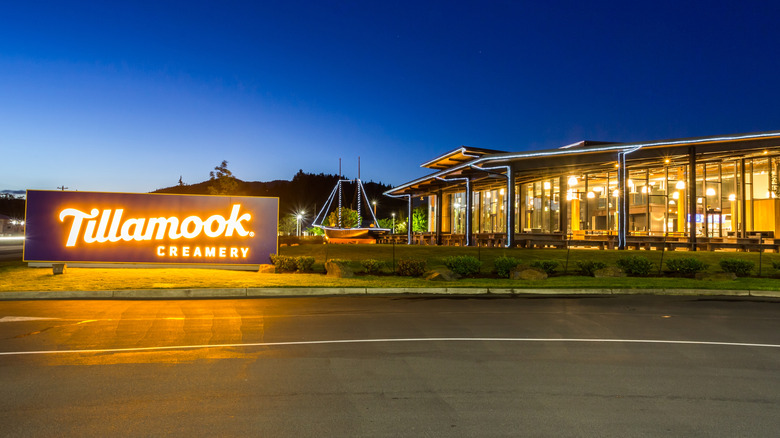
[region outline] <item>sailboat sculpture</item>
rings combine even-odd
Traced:
[[[312,225],[323,230],[328,241],[332,243],[375,243],[377,236],[391,230],[387,228],[381,228],[372,209],[362,182],[359,176],[355,180],[339,179],[324,205],[315,218]],[[354,184],[356,204],[356,209],[358,217],[357,223],[348,224],[347,217],[342,217],[342,213],[346,213],[346,209],[343,205],[343,197],[345,189],[350,190]],[[363,217],[365,210],[369,212],[370,216]]]

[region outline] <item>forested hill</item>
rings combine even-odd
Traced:
[[[280,204],[280,217],[303,211],[310,221],[327,200],[338,180],[338,175],[326,174],[311,174],[300,171],[290,180],[276,180],[267,182],[253,181],[243,181],[236,178],[237,188],[233,194],[241,196],[257,196],[278,197]],[[401,213],[405,212],[406,201],[387,197],[381,194],[392,187],[383,183],[363,182],[369,200],[377,200],[377,214],[379,218],[390,217],[392,211]],[[215,184],[217,180],[208,180],[190,185],[185,184],[159,189],[153,193],[199,194],[209,194],[209,187]],[[354,193],[344,193],[343,204],[347,208],[353,203]]]

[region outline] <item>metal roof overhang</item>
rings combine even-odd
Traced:
[[[491,154],[482,156],[401,185],[385,192],[387,196],[417,195],[434,192],[446,188],[457,188],[465,184],[464,178],[471,178],[475,188],[490,183],[497,176],[495,172],[505,172],[505,170],[492,169],[513,165],[517,182],[571,172],[609,170],[614,170],[614,166],[619,153],[626,153],[627,166],[631,167],[656,163],[662,167],[666,159],[675,162],[687,162],[691,145],[695,148],[697,160],[703,160],[727,157],[737,157],[760,154],[763,149],[780,147],[780,131],[765,132],[712,137],[704,137],[647,142],[612,144],[594,147],[544,150],[539,151]]]

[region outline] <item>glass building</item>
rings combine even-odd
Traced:
[[[413,198],[428,197],[429,232],[417,236],[409,235],[409,242],[422,241],[439,244],[542,247],[567,245],[576,246],[702,249],[752,249],[757,243],[773,250],[775,234],[780,228],[780,189],[777,182],[780,169],[780,131],[632,143],[580,142],[557,149],[526,152],[505,152],[464,146],[442,155],[421,165],[434,170],[431,174],[388,190],[387,196]]]

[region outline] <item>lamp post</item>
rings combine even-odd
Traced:
[[[395,217],[396,215],[394,211],[392,214],[392,227],[391,234],[394,234],[395,232]]]
[[[301,232],[300,228],[302,216],[303,215],[299,213],[296,217],[297,221],[297,236],[300,236],[300,232]]]
[[[374,213],[375,216],[377,213],[377,201],[375,200],[373,201],[372,202]]]

